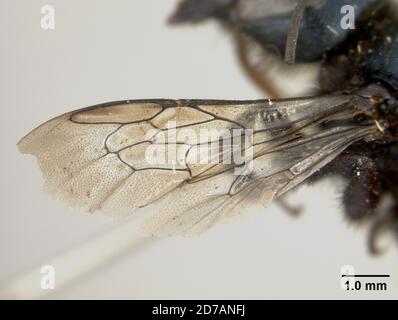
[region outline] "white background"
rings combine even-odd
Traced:
[[[158,0],[76,1],[0,0],[0,106],[1,110],[0,207],[0,285],[35,266],[47,263],[48,259],[99,235],[119,224],[100,214],[90,215],[54,200],[43,192],[40,170],[32,157],[19,154],[16,145],[19,139],[39,124],[55,116],[77,108],[114,100],[146,98],[187,98],[254,99],[263,97],[245,77],[236,61],[230,36],[214,23],[191,27],[170,27],[164,22],[175,6],[175,0]],[[304,187],[290,197],[291,202],[305,204],[305,213],[298,219],[291,218],[276,205],[259,209],[236,222],[219,226],[200,237],[166,239],[138,248],[132,247],[127,254],[117,256],[111,263],[91,271],[64,288],[57,288],[49,298],[179,298],[259,299],[270,298],[398,298],[397,247],[392,245],[388,253],[379,258],[371,258],[366,251],[366,230],[346,223],[339,202],[340,184],[326,182],[312,187]],[[347,263],[355,266],[357,272],[391,274],[386,293],[347,292],[340,289],[340,268]],[[40,27],[40,9],[43,4],[54,5],[56,12],[56,29],[44,32]]]

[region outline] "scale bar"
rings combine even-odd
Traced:
[[[359,277],[366,278],[364,277],[369,278],[373,278],[371,277],[375,278],[377,277],[378,278],[388,278],[391,276],[389,275],[342,275],[342,277],[356,277],[361,278]]]

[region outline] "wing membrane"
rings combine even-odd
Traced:
[[[72,205],[81,207],[91,212],[100,210],[114,217],[122,217],[152,203],[162,200],[163,207],[146,221],[144,229],[152,235],[190,234],[202,232],[224,218],[236,214],[246,204],[257,202],[266,204],[303,181],[333,159],[351,144],[372,134],[374,127],[360,127],[349,123],[328,127],[320,124],[335,119],[350,119],[354,113],[357,95],[333,95],[324,97],[281,100],[240,101],[186,100],[147,100],[118,102],[91,107],[66,114],[49,121],[34,130],[19,142],[18,146],[21,152],[31,154],[37,158],[44,177],[46,190]],[[146,155],[149,147],[163,146],[167,152],[175,151],[178,156],[173,162],[149,163]],[[243,152],[244,163],[220,161],[194,162],[197,155],[208,151],[211,155],[207,160],[225,159],[233,153],[237,144]],[[212,154],[212,142],[221,141],[225,134],[232,133],[229,139],[235,143],[223,144]],[[210,133],[204,142],[191,136],[200,136],[204,129]],[[249,145],[243,145],[243,141],[247,142],[247,134],[245,130],[250,130],[252,136]],[[241,130],[237,140],[235,130]],[[238,175],[236,169],[243,169]]]

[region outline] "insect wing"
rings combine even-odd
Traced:
[[[92,107],[65,114],[47,122],[28,134],[18,145],[21,152],[31,154],[37,158],[44,177],[46,190],[73,206],[81,207],[90,212],[101,211],[114,217],[122,217],[155,202],[164,201],[159,211],[147,219],[144,225],[145,231],[153,235],[193,234],[202,232],[227,217],[236,214],[243,205],[258,202],[266,204],[303,181],[342,152],[350,144],[371,134],[373,128],[345,125],[322,128],[320,122],[352,117],[356,97],[348,94],[315,98],[305,98],[274,101],[150,100],[116,102]],[[159,148],[154,153],[179,155],[170,161],[154,161],[148,156],[150,148]],[[223,161],[234,153],[237,145],[244,161]],[[214,153],[212,142],[218,142],[228,133],[230,143],[219,144]],[[197,156],[204,152],[212,155],[199,162]],[[208,133],[204,142],[199,138],[203,132]]]

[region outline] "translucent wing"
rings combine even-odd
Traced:
[[[272,101],[268,100],[254,101],[149,100],[116,102],[83,109],[60,116],[35,129],[19,142],[18,146],[21,152],[32,154],[37,158],[45,180],[45,189],[71,205],[81,207],[91,212],[100,210],[114,217],[120,217],[164,198],[161,209],[147,220],[144,226],[146,232],[155,235],[188,234],[202,232],[227,216],[234,214],[244,204],[260,201],[265,204],[297,185],[334,158],[352,143],[372,134],[374,127],[357,127],[349,121],[355,111],[356,95],[337,95],[314,98],[307,98]],[[171,161],[153,161],[148,156],[161,150],[178,156]],[[232,158],[238,144],[243,161],[219,161]],[[227,132],[230,143],[219,144],[215,153],[211,143],[222,140]],[[203,132],[207,133],[206,139],[202,141]],[[200,157],[204,152],[207,156],[204,160]],[[246,142],[250,132],[250,144]]]

